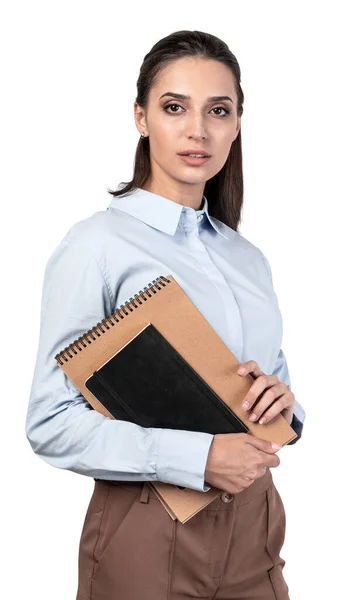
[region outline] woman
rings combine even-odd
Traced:
[[[285,511],[270,470],[281,463],[272,444],[247,434],[211,435],[206,433],[140,427],[132,423],[109,419],[93,409],[55,362],[54,355],[101,320],[156,277],[170,272],[241,363],[239,375],[251,374],[255,380],[244,401],[251,420],[267,423],[280,413],[292,426],[300,439],[305,413],[292,393],[286,359],[281,349],[282,322],[268,261],[259,249],[238,233],[243,197],[241,122],[244,96],[240,84],[240,69],[235,57],[223,41],[201,31],[178,31],[159,41],[144,58],[137,84],[138,92],[134,108],[135,123],[141,136],[136,151],[133,180],[118,186],[108,207],[73,226],[49,258],[44,278],[39,346],[27,417],[26,434],[35,452],[52,465],[93,477],[95,484],[83,526],[79,550],[79,576],[77,600],[178,600],[197,598],[255,600],[288,599],[288,587],[282,575],[284,560],[280,556],[285,534]],[[203,491],[215,485],[223,494],[184,524],[172,520],[146,482],[158,480]]]

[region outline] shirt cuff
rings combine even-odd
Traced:
[[[297,435],[298,436],[287,444],[288,445],[292,445],[299,441],[299,440],[302,436],[303,422],[299,420],[295,414],[293,414],[293,417],[290,425],[293,428]]]
[[[204,482],[204,475],[209,451],[214,435],[202,432],[196,432],[184,430],[161,429],[159,440],[156,465],[157,480],[179,486],[193,489],[205,492],[211,488]]]

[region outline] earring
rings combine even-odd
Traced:
[[[143,138],[144,138],[144,133],[142,133],[140,137]]]

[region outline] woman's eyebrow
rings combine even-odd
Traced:
[[[170,92],[166,92],[158,99],[160,99],[166,96],[170,96],[181,100],[187,100],[191,98],[192,97],[182,94]],[[231,101],[233,104],[233,100],[228,96],[213,96],[207,98],[207,101],[211,101],[216,102],[220,101],[227,100]]]

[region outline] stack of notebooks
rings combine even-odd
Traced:
[[[244,432],[266,440],[286,444],[298,436],[281,414],[265,425],[250,422],[240,404],[255,380],[249,375],[242,378],[236,373],[240,363],[172,276],[158,277],[91,329],[54,356],[59,366],[75,385],[93,408],[108,417],[133,422],[141,426],[206,432],[211,434]],[[184,523],[218,496],[222,491],[212,487],[207,493],[156,481],[149,484],[172,518]]]

